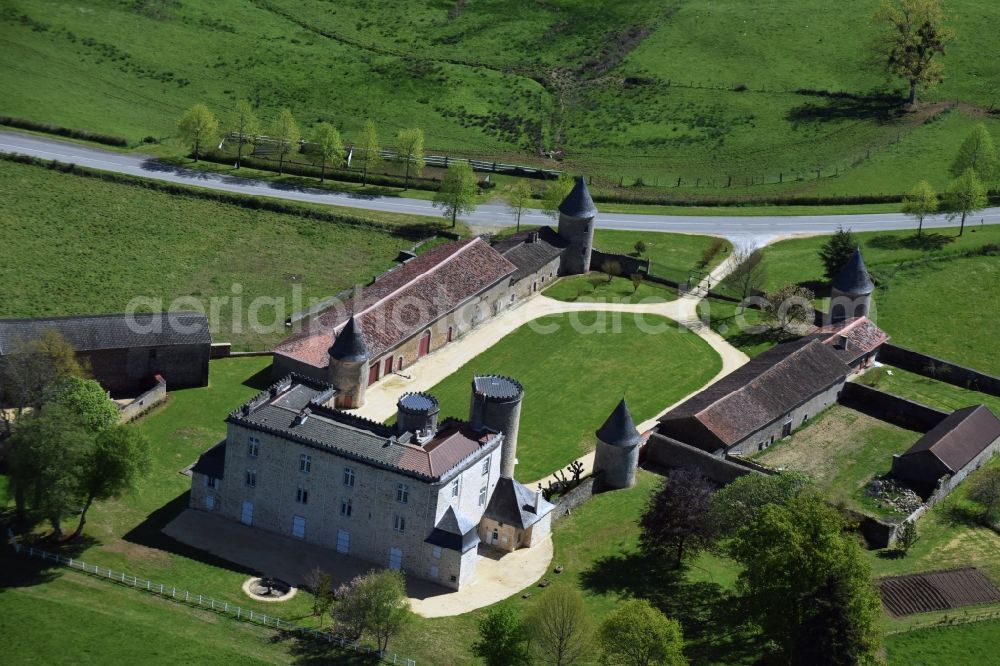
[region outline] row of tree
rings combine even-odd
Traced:
[[[56,539],[62,537],[62,521],[71,516],[79,516],[73,538],[82,534],[88,511],[95,501],[119,496],[131,488],[150,467],[150,445],[144,435],[135,427],[119,424],[119,409],[95,380],[85,378],[85,368],[80,366],[69,343],[56,332],[49,331],[34,339],[16,341],[0,367],[0,405],[4,405],[4,427],[9,436],[7,443],[8,491],[14,498],[18,521],[23,525],[37,519],[50,521]]]
[[[716,492],[714,485],[695,471],[682,469],[670,471],[660,489],[652,495],[641,520],[640,546],[649,557],[672,561],[677,566],[709,547],[735,560],[742,568],[736,583],[747,617],[776,648],[777,663],[851,665],[879,663],[881,603],[856,537],[849,533],[846,519],[817,493],[804,477],[792,474],[744,476]]]

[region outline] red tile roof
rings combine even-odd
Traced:
[[[809,337],[813,337],[834,348],[848,364],[858,359],[876,350],[888,340],[888,334],[877,326],[868,317],[859,317],[823,327],[819,329]],[[846,347],[841,347],[841,336],[846,336]]]
[[[379,356],[478,294],[509,277],[516,271],[516,267],[480,238],[440,245],[381,276],[346,302],[317,316],[300,332],[290,337],[275,348],[275,353],[293,358],[317,367],[325,367],[329,364],[328,351],[334,339],[353,313],[358,318],[366,345],[372,358]]]

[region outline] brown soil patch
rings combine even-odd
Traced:
[[[925,612],[944,610],[982,603],[994,603],[1000,601],[1000,591],[984,573],[973,567],[914,574],[884,578],[878,584],[883,603],[889,613],[895,617],[900,617]]]

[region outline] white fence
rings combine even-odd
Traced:
[[[94,565],[90,565],[82,561],[14,542],[12,545],[16,553],[54,562],[116,583],[128,586],[178,602],[214,611],[231,617],[236,620],[248,622],[332,644],[338,644],[342,648],[365,654],[377,654],[378,650],[327,632],[301,626],[279,618],[199,594],[195,594],[175,587]],[[383,652],[380,656],[382,662],[404,666],[416,666],[416,661]]]

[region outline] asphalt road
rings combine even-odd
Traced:
[[[119,153],[86,147],[75,143],[8,132],[0,132],[0,151],[62,161],[92,168],[237,193],[313,203],[407,214],[436,216],[440,214],[429,201],[405,198],[335,193],[317,189],[292,187],[229,175],[213,174],[163,164],[148,156]],[[914,220],[898,213],[798,216],[692,216],[619,213],[600,213],[596,226],[609,229],[694,233],[720,235],[738,242],[763,244],[780,237],[796,235],[831,233],[841,226],[857,231],[889,230],[913,228]],[[473,213],[460,218],[467,224],[478,227],[493,228],[513,225],[515,221],[503,205],[483,204]],[[990,208],[977,215],[966,224],[1000,224],[1000,208]],[[537,209],[522,214],[522,224],[547,224],[553,221]],[[925,228],[952,226],[942,215],[925,221]]]

